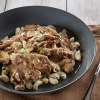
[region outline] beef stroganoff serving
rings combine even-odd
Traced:
[[[80,62],[81,60],[80,42],[75,41],[75,37],[69,37],[67,33],[66,29],[64,29],[60,32],[57,31],[56,27],[52,26],[53,25],[43,26],[38,25],[32,24],[34,25],[27,25],[23,27],[17,28],[16,29],[15,35],[9,38],[7,36],[0,41],[0,63],[3,64],[2,71],[0,76],[0,80],[8,83],[9,82],[14,85],[15,89],[18,90],[22,90],[29,89],[38,90],[39,86],[45,84],[45,85],[48,84],[55,85],[59,83],[59,80],[63,79],[62,80],[67,78],[67,74],[73,72],[75,64],[76,61]]]

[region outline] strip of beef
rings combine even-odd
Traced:
[[[39,79],[41,77],[41,73],[45,75],[50,73],[52,68],[49,60],[46,56],[38,54],[25,54],[27,55],[15,54],[15,55],[13,54],[11,58],[10,57],[12,65],[11,66],[10,70],[11,70],[13,77],[14,75],[14,79],[17,83],[18,82],[22,81],[22,84],[27,78],[26,74],[30,77],[28,78],[32,80],[36,80]],[[17,74],[17,76],[19,77],[17,80],[16,76],[16,72]],[[26,56],[28,57],[25,57]]]
[[[67,73],[69,73],[73,71],[74,69],[75,61],[71,59],[62,59],[64,60],[60,61],[59,66],[60,64],[61,69],[65,71]]]
[[[55,62],[60,61],[62,59],[70,57],[71,59],[71,57],[73,54],[73,53],[70,49],[66,48],[51,48],[53,49],[49,48],[43,48],[41,53],[49,57],[50,59],[51,60]]]
[[[25,58],[25,56],[20,54],[12,54],[10,57],[11,61],[10,70],[11,70],[11,74],[12,78],[14,81],[15,82],[18,84],[23,84],[21,83],[25,84],[25,82],[27,79],[28,76],[28,80],[31,79],[31,73],[33,72],[31,72],[33,68],[32,67],[31,60],[30,62],[31,58]],[[27,73],[27,77],[26,75]]]
[[[51,67],[50,62],[47,56],[39,54],[34,54],[32,55],[33,59],[34,68],[38,70],[42,73],[45,74],[49,74],[51,71],[52,65]]]
[[[5,48],[11,44],[15,41],[22,40],[26,40],[30,38],[32,38],[32,36],[27,37],[26,35],[16,35],[18,36],[13,36],[13,37],[5,41],[1,44],[0,45],[0,49],[4,49]]]

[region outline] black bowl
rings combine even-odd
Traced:
[[[55,8],[39,6],[30,6],[28,7],[23,7],[10,10],[1,14],[0,15],[0,38],[2,38],[8,35],[10,36],[13,35],[16,27],[28,24],[33,24],[33,23],[37,24],[46,25],[53,25],[61,27],[64,27],[71,31],[76,37],[81,44],[82,56],[82,61],[80,65],[79,64],[78,69],[65,80],[61,82],[57,85],[53,86],[49,85],[41,86],[38,91],[18,91],[14,90],[13,86],[11,84],[3,83],[5,82],[0,82],[0,88],[7,91],[19,94],[30,95],[40,94],[44,93],[53,92],[62,89],[67,86],[68,86],[76,81],[82,77],[87,71],[90,67],[90,66],[93,61],[94,57],[96,53],[96,44],[94,38],[92,34],[89,30],[87,26],[79,19],[71,14],[61,10]]]

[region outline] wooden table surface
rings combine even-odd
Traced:
[[[79,80],[72,85],[71,85],[67,87],[61,92],[53,94],[42,95],[36,96],[23,96],[10,93],[6,92],[1,90],[0,93],[0,100],[82,100],[86,91],[89,86],[91,79],[95,71],[99,61],[100,61],[100,29],[100,25],[98,25],[96,26],[96,24],[100,24],[100,1],[98,0],[61,0],[59,3],[58,0],[0,0],[0,12],[3,12],[10,9],[23,6],[36,5],[49,6],[57,8],[70,12],[78,17],[82,20],[87,24],[91,24],[95,25],[90,27],[93,32],[96,39],[97,47],[97,54],[93,63],[91,67],[87,73]],[[92,94],[92,100],[100,100],[100,94],[99,96],[100,86],[100,78],[99,76],[94,87]]]
[[[60,93],[41,95],[35,96],[23,96],[10,93],[4,91],[0,91],[0,100],[82,100],[85,94],[88,87],[89,87],[90,81],[95,71],[99,61],[100,61],[100,57],[99,53],[100,49],[100,25],[98,29],[98,26],[92,26],[91,30],[94,31],[94,35],[96,39],[97,46],[98,50],[97,48],[97,54],[93,63],[91,67],[87,73],[79,80],[73,84],[67,87],[62,91],[58,92]],[[100,78],[99,76],[96,82],[96,84],[93,90],[92,96],[92,100],[100,100],[100,94],[99,96],[100,87],[100,83],[99,85],[100,79]]]

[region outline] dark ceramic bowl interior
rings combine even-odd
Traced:
[[[53,86],[49,85],[41,86],[38,91],[18,91],[14,90],[13,85],[5,83],[0,81],[0,88],[7,91],[19,94],[30,95],[40,94],[45,93],[52,92],[63,89],[64,87],[68,86],[76,81],[82,77],[90,67],[91,64],[94,58],[96,51],[96,46],[95,41],[93,37],[91,32],[89,31],[87,26],[79,19],[71,14],[61,10],[55,8],[39,6],[32,6],[28,7],[23,7],[10,10],[6,12],[0,14],[0,38],[2,38],[8,35],[9,36],[15,35],[14,34],[14,30],[15,32],[16,27],[28,24],[33,24],[33,23],[37,24],[46,25],[53,25],[61,27],[64,27],[73,33],[68,35],[74,35],[78,41],[79,41],[81,45],[82,57],[82,61],[80,64],[76,64],[74,73],[70,74],[67,79],[62,81],[57,85]]]

